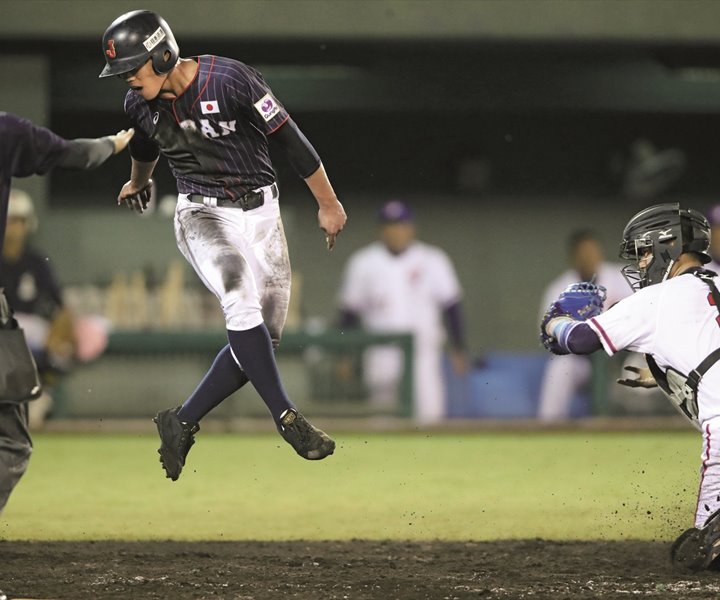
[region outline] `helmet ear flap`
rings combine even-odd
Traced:
[[[154,71],[159,75],[163,75],[169,72],[176,64],[179,58],[177,50],[173,50],[169,45],[158,49],[152,54],[151,58]],[[166,60],[165,56],[166,52],[170,54],[169,58]]]

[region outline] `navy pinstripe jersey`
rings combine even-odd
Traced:
[[[186,89],[174,100],[156,99],[148,102],[131,89],[125,97],[125,111],[137,130],[129,148],[134,159],[142,161],[152,161],[161,153],[166,156],[177,183],[179,193],[195,193],[212,197],[235,198],[253,189],[271,184],[276,180],[269,154],[267,136],[276,130],[290,117],[257,70],[239,61],[212,55],[194,57],[198,64],[196,75]]]

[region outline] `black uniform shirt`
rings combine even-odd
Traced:
[[[11,177],[25,177],[35,174],[42,175],[58,163],[68,151],[68,142],[47,129],[37,126],[28,120],[10,113],[0,112],[0,249],[3,243],[7,214]]]
[[[54,273],[45,257],[27,248],[18,261],[11,263],[0,257],[0,288],[4,288],[5,295],[11,307],[17,312],[33,314],[51,320],[56,312],[62,305],[62,295]]]
[[[195,77],[181,95],[174,100],[159,100],[145,101],[137,92],[130,90],[125,97],[125,110],[137,132],[130,144],[131,154],[137,160],[148,162],[154,160],[160,151],[166,156],[177,183],[179,193],[195,193],[212,197],[236,198],[253,189],[271,184],[275,179],[266,136],[278,129],[288,119],[288,115],[258,71],[236,60],[212,55],[194,57],[199,65]]]

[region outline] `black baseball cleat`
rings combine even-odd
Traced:
[[[168,478],[175,481],[179,478],[187,455],[194,442],[194,434],[198,432],[200,428],[198,422],[182,422],[178,416],[179,407],[159,412],[152,420],[156,423],[161,442],[158,452],[160,456],[160,460]]]
[[[288,409],[281,416],[278,426],[278,430],[282,436],[295,450],[299,455],[308,460],[320,460],[334,453],[335,443],[327,434],[310,424],[305,417],[294,409]]]
[[[671,559],[673,566],[692,571],[699,571],[709,569],[720,555],[720,510],[712,514],[701,528],[691,528],[682,533],[673,543],[671,547]]]

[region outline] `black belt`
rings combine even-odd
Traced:
[[[246,211],[252,210],[261,206],[264,204],[264,192],[261,189],[249,192],[235,199],[229,198],[214,198],[213,206],[221,207],[227,207],[240,208]],[[198,194],[190,194],[186,197],[189,201],[202,204],[205,204],[205,196]],[[278,188],[275,182],[270,187],[273,199],[278,198]]]

